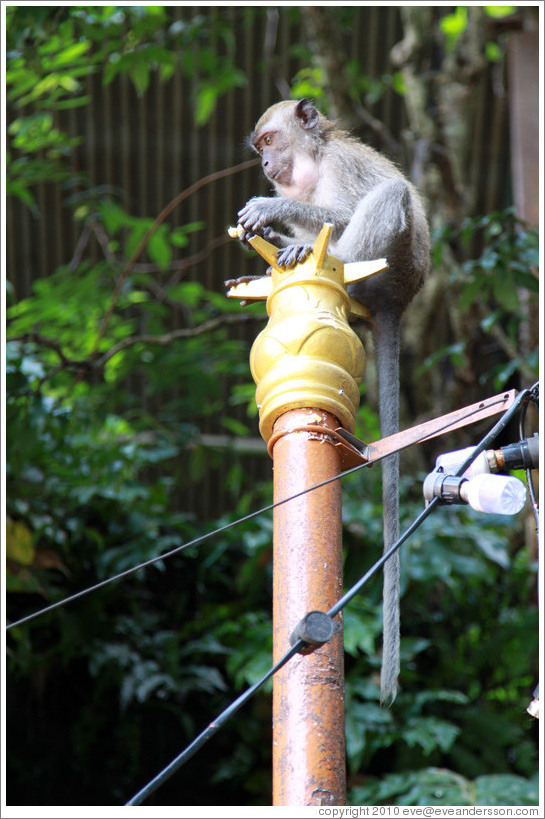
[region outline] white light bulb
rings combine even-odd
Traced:
[[[524,483],[515,477],[486,474],[480,474],[473,477],[462,484],[461,494],[473,509],[487,513],[510,515],[517,514],[524,506],[526,499],[526,487]]]

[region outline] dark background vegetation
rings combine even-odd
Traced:
[[[12,621],[271,502],[270,463],[259,437],[248,367],[249,346],[265,320],[263,305],[245,309],[226,301],[223,280],[242,273],[263,273],[261,260],[246,255],[224,233],[249,195],[266,191],[256,167],[209,179],[165,214],[162,209],[197,181],[249,159],[242,141],[263,109],[280,98],[307,96],[401,165],[426,197],[433,236],[433,276],[411,308],[404,327],[402,366],[403,428],[504,390],[533,384],[537,371],[537,195],[520,184],[520,167],[532,162],[531,151],[520,149],[519,132],[531,133],[538,103],[530,95],[536,76],[537,9],[528,7],[187,7],[22,6],[6,9],[8,126],[7,323],[7,616]],[[266,514],[8,632],[7,804],[11,805],[122,805],[270,664],[271,516]],[[347,763],[350,804],[527,805],[537,804],[537,726],[525,712],[538,675],[535,531],[529,509],[513,519],[481,515],[460,507],[439,509],[402,549],[402,690],[391,711],[378,706],[381,618],[379,581],[347,608],[345,617]],[[265,688],[192,760],[149,800],[150,805],[270,805],[271,690]],[[349,584],[368,568],[381,550],[380,477],[373,469],[344,481],[345,577]],[[402,524],[408,524],[422,507],[421,481],[439,452],[476,443],[487,423],[408,451],[402,457]],[[378,439],[372,342],[365,337],[369,360],[356,430],[364,440]],[[517,440],[515,424],[499,444]],[[528,433],[538,428],[530,412]]]

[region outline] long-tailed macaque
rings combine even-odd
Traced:
[[[425,280],[430,264],[429,230],[421,199],[415,189],[391,161],[339,128],[318,112],[307,99],[298,101],[284,101],[270,107],[259,120],[250,138],[252,147],[260,154],[265,175],[274,185],[277,196],[252,198],[239,212],[238,221],[244,230],[242,241],[257,233],[278,246],[277,260],[281,266],[290,267],[306,258],[319,231],[325,222],[334,224],[328,252],[345,262],[386,258],[389,265],[386,270],[350,287],[350,293],[371,310],[378,374],[381,435],[387,436],[398,431],[399,399],[399,329],[402,313]],[[396,697],[399,668],[399,556],[396,552],[384,565],[383,652],[381,679],[381,702],[389,705]],[[399,536],[398,456],[392,455],[382,461],[384,534],[384,550],[389,549]]]

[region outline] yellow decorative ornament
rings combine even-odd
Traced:
[[[362,343],[347,321],[350,316],[369,317],[369,310],[348,295],[345,284],[374,274],[387,267],[385,259],[347,264],[326,253],[332,226],[325,224],[315,242],[311,253],[305,261],[287,270],[276,265],[276,247],[260,237],[250,238],[250,244],[271,266],[271,275],[235,284],[227,295],[244,299],[267,299],[268,324],[255,340],[250,353],[250,369],[257,385],[256,400],[260,416],[260,432],[267,443],[271,436],[274,423],[279,416],[290,409],[308,407],[329,411],[337,417],[341,425],[350,431],[354,430],[355,414],[359,404],[359,385],[364,374],[366,357]],[[239,228],[230,228],[229,235],[238,236]]]

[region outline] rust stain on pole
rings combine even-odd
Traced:
[[[343,632],[309,655],[297,655],[273,678],[273,805],[344,805],[346,796],[344,712]],[[274,514],[274,571],[273,582],[274,662],[278,660],[289,646],[289,636],[301,618],[310,610],[327,611],[342,595],[341,481],[333,482],[277,508]],[[333,429],[339,426],[337,417],[323,410],[297,409],[284,413],[275,423],[274,432],[286,431],[274,444],[274,501],[278,501],[341,472],[340,454],[333,441],[323,435],[291,430],[314,423]]]

